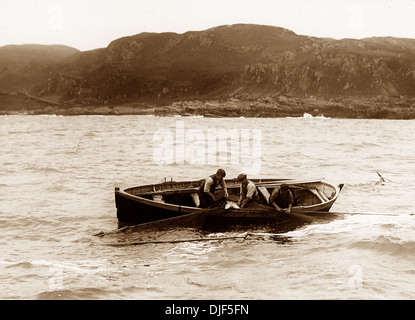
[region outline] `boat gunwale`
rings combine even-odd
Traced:
[[[174,191],[178,191],[178,189],[173,189],[173,185],[181,185],[185,184],[189,185],[194,185],[193,189],[194,188],[198,188],[204,179],[197,180],[175,181],[167,181],[154,184],[149,184],[127,188],[122,190],[135,196],[134,190],[147,189],[152,189],[152,192]],[[263,179],[258,178],[254,179],[249,179],[255,183],[264,183],[278,181],[282,182],[291,181],[302,181],[300,180],[291,179],[265,178]],[[225,179],[225,183],[235,184],[240,184],[240,182],[235,178],[231,179]],[[308,181],[320,181],[325,179],[319,179],[311,180]],[[144,192],[141,194],[149,194],[149,192]],[[193,188],[189,186],[190,187],[182,189],[189,189]]]
[[[178,181],[167,181],[155,184],[150,184],[132,187],[124,189],[123,190],[127,193],[137,196],[138,195],[151,195],[163,192],[173,191],[183,191],[192,190],[197,192],[200,185],[203,179],[198,180]],[[254,178],[250,180],[256,184],[269,183],[275,183],[275,185],[285,183],[295,185],[315,183],[325,183],[324,178],[320,179],[315,179],[303,180],[293,179],[285,178],[287,179],[269,178]],[[225,179],[225,183],[230,185],[227,187],[239,187],[241,182],[234,178],[232,179]],[[174,186],[180,186],[181,184],[183,188],[180,189],[172,187]],[[153,191],[146,191],[138,192],[141,190],[147,190],[150,189]],[[335,185],[328,184],[331,186],[335,188]],[[217,189],[222,189],[219,185]],[[273,185],[269,185],[270,188]],[[183,186],[187,185],[187,187]]]
[[[126,198],[133,200],[152,207],[157,207],[159,208],[177,212],[189,213],[196,212],[202,210],[202,208],[192,207],[172,204],[161,202],[155,200],[147,199],[143,197],[136,195],[131,194],[127,192],[124,190],[116,190],[115,192]]]

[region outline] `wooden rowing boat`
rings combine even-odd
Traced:
[[[278,214],[275,209],[268,204],[269,196],[274,188],[278,188],[283,183],[288,184],[296,200],[292,211],[299,212],[328,212],[338,197],[343,185],[334,185],[324,181],[324,179],[314,180],[272,179],[249,179],[256,184],[262,203],[253,207],[238,209],[231,207],[226,210],[215,210],[210,214],[202,214],[205,210],[197,207],[198,199],[198,191],[201,181],[186,181],[178,182],[172,181],[155,184],[144,185],[125,189],[115,188],[115,200],[117,211],[117,216],[120,226],[135,224],[146,224],[152,222],[165,220],[169,222],[177,220],[189,221],[193,219],[200,225],[202,220],[197,218],[200,212],[203,222],[203,229],[224,230],[231,226],[255,226],[269,224],[282,225],[293,221],[292,215]],[[226,182],[229,196],[228,201],[237,201],[240,190],[240,183],[235,179],[227,179]],[[219,198],[223,195],[223,191],[219,186],[214,195]]]

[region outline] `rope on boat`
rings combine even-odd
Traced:
[[[300,211],[301,213],[312,216],[315,215],[323,214],[327,215],[328,214],[341,216],[342,215],[356,215],[377,216],[395,216],[399,217],[410,216],[415,216],[415,213],[386,213],[366,212],[340,212],[330,211],[326,212],[318,211]]]

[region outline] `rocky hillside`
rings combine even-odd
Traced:
[[[235,99],[244,101],[265,98],[276,99],[281,96],[307,99],[316,97],[328,100],[346,97],[378,98],[415,97],[415,40],[395,38],[371,38],[359,40],[347,39],[339,40],[302,36],[276,26],[242,25],[222,26],[198,32],[188,32],[183,34],[167,33],[144,33],[115,40],[106,48],[77,53],[74,49],[56,50],[55,60],[50,56],[46,59],[41,55],[36,58],[16,58],[11,64],[4,59],[4,51],[6,47],[0,48],[0,91],[7,92],[25,90],[42,99],[76,105],[114,104],[148,102],[161,105],[181,101],[197,100],[201,101]]]
[[[29,92],[38,94],[48,80],[51,75],[57,74],[64,65],[68,62],[68,58],[79,52],[79,50],[69,47],[61,45],[9,45],[0,48],[0,92],[7,93]]]

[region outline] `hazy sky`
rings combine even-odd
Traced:
[[[345,38],[361,38],[375,36],[389,36],[415,38],[415,0],[242,0],[29,0],[0,0],[0,45],[29,43],[50,44],[64,44],[83,50],[88,50],[107,46],[111,41],[121,37],[146,32],[181,32],[202,30],[224,24],[249,23],[277,26],[289,29],[298,34],[320,37]]]

